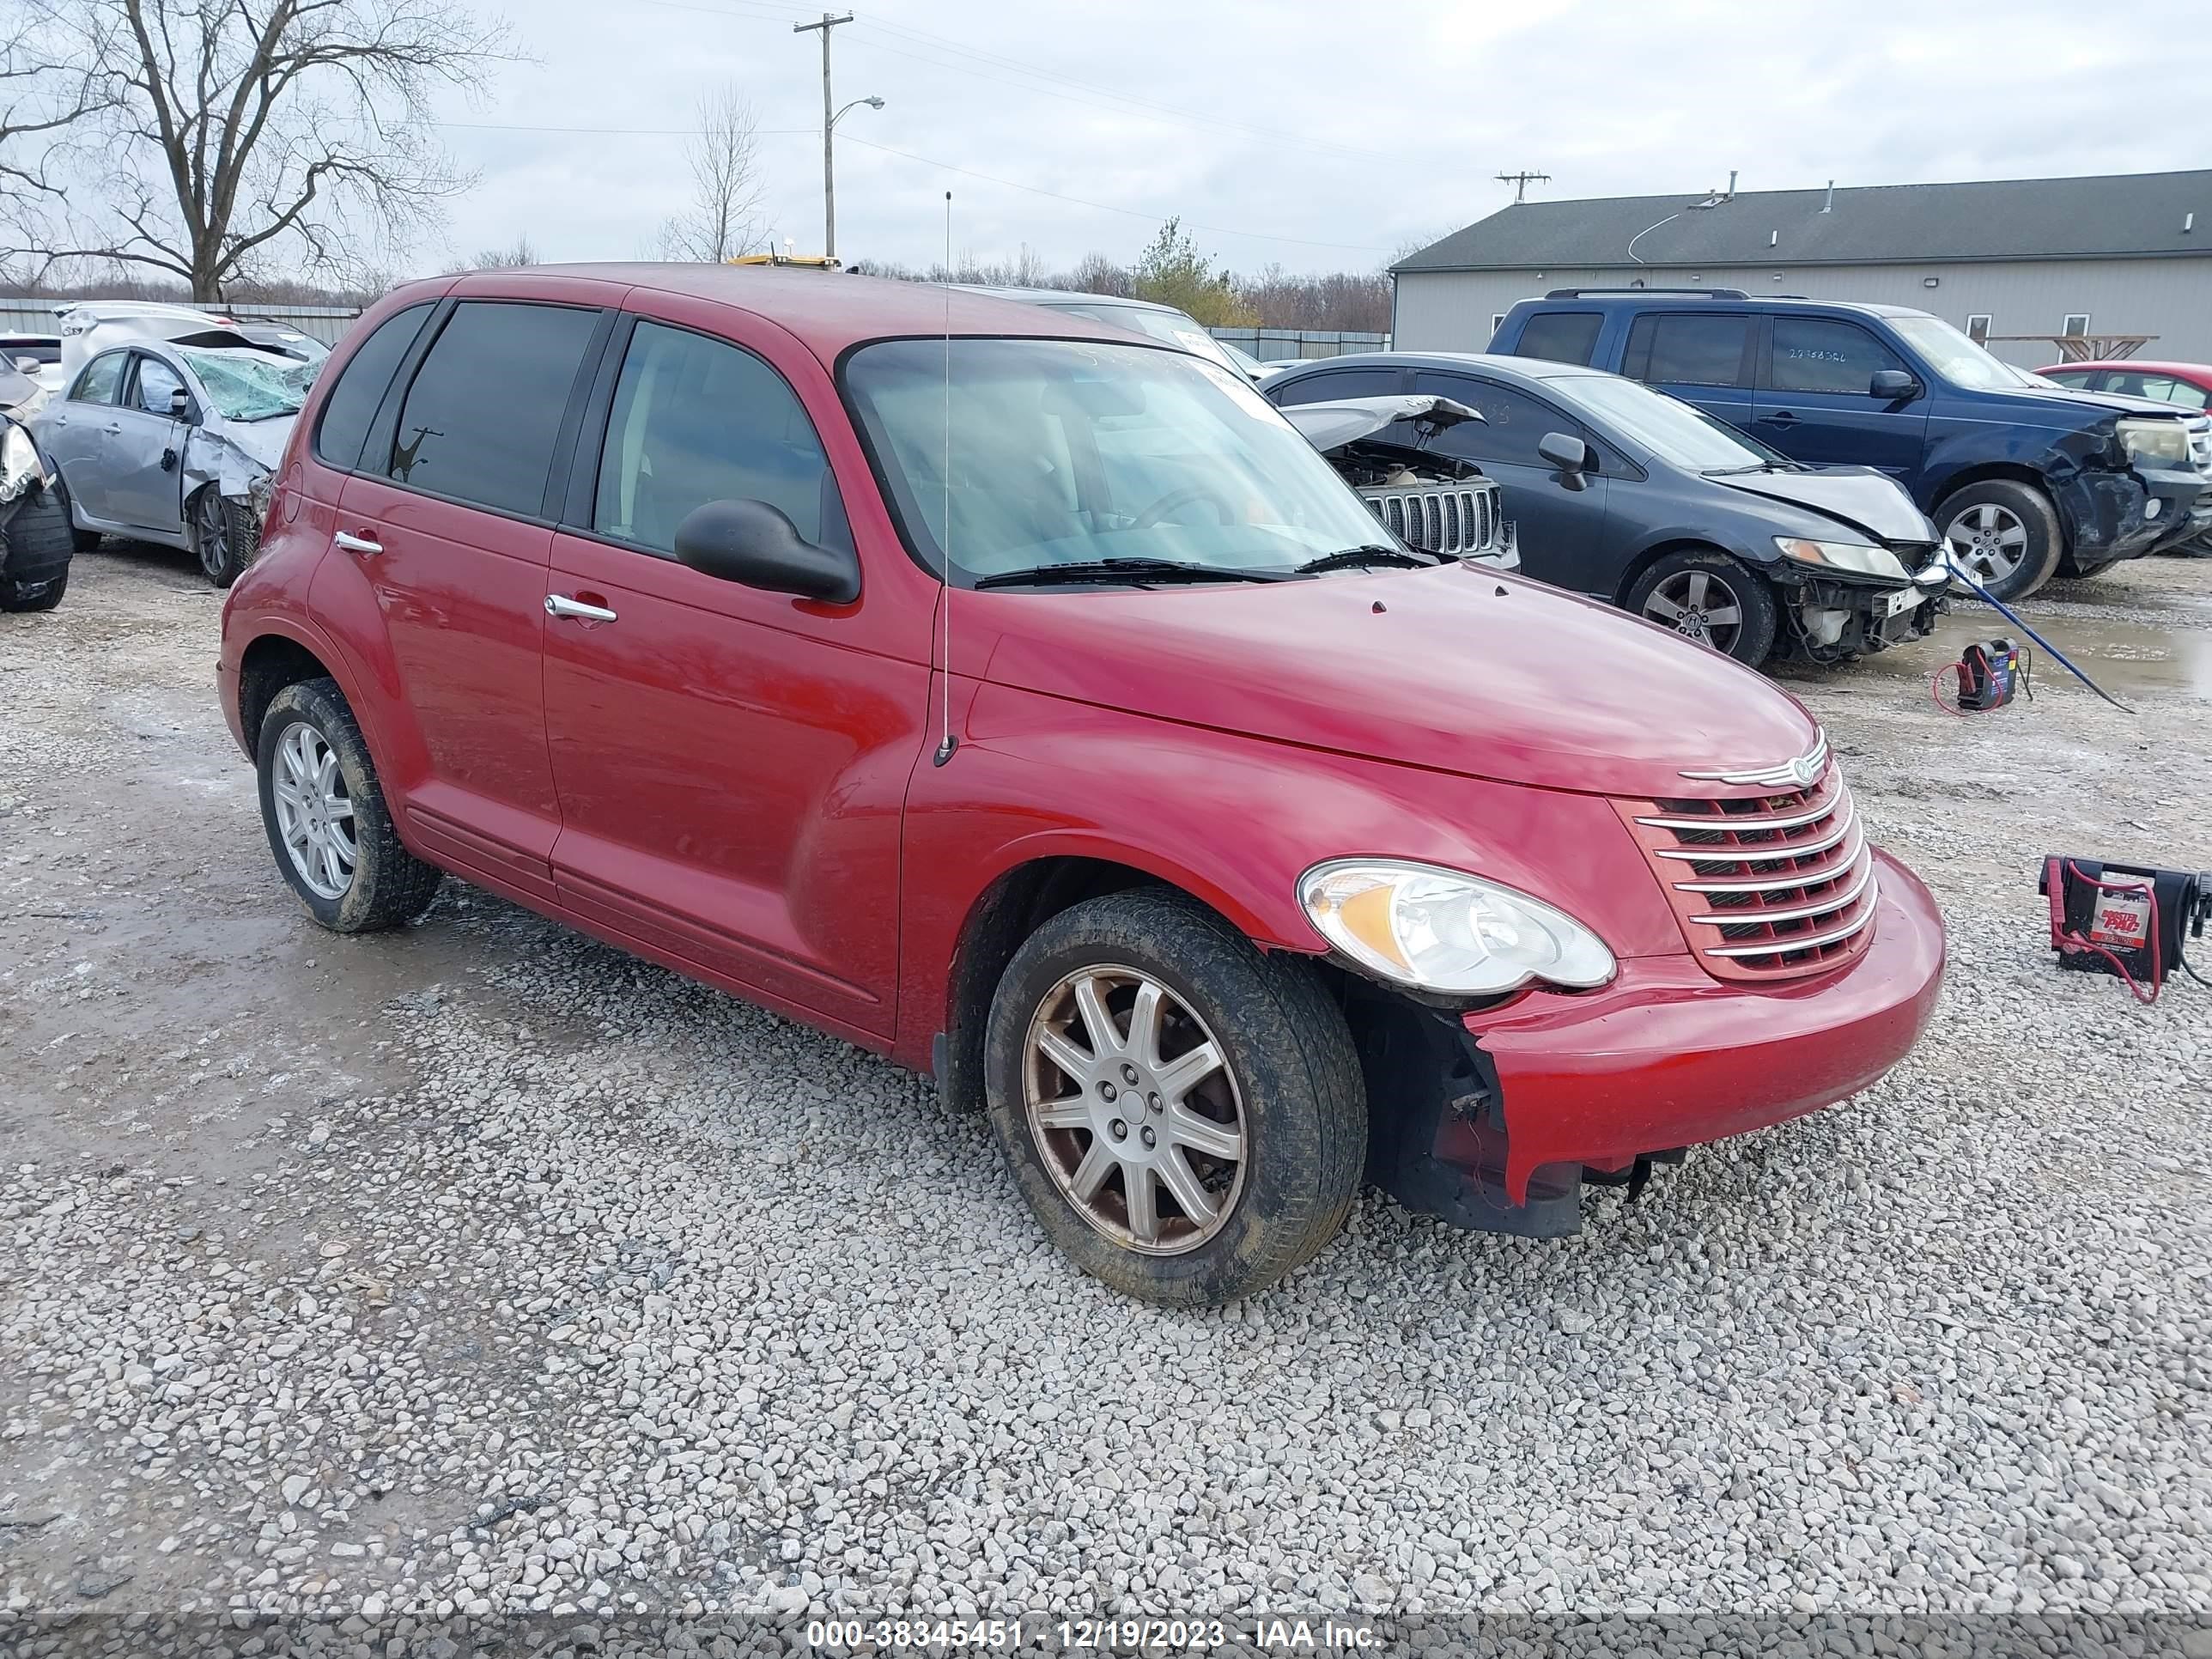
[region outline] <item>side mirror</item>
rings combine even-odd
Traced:
[[[1596,470],[1596,456],[1590,445],[1580,438],[1564,432],[1553,431],[1544,435],[1536,446],[1539,456],[1559,469],[1562,475],[1561,482],[1568,489],[1579,490],[1586,486],[1585,474]]]
[[[188,390],[181,386],[173,389],[169,402],[169,413],[173,420],[182,421],[189,420],[191,410],[191,398]]]
[[[45,366],[37,357],[25,356],[15,359],[15,367],[20,373],[34,377]]]
[[[1871,397],[1886,401],[1903,401],[1918,396],[1923,389],[1920,381],[1908,371],[1898,369],[1884,369],[1875,372],[1871,377],[1869,390]]]
[[[860,569],[852,552],[822,547],[803,540],[791,520],[778,508],[758,500],[726,500],[706,503],[690,513],[677,527],[673,548],[678,562],[708,575],[767,591],[842,605],[853,603],[860,595]]]

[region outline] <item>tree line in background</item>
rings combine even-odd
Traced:
[[[866,258],[854,262],[854,268],[867,273],[915,281],[945,281],[987,286],[1042,288],[1140,299],[1175,307],[1211,327],[1253,327],[1382,332],[1390,327],[1391,280],[1382,270],[1298,276],[1273,263],[1249,276],[1237,276],[1204,255],[1178,218],[1169,218],[1133,264],[1122,264],[1096,251],[1066,270],[1053,270],[1027,245],[1012,259],[980,260],[969,254],[949,267],[940,263],[925,269]]]
[[[503,25],[482,20],[463,0],[0,0],[9,20],[0,23],[0,292],[54,297],[146,297],[227,303],[359,304],[395,284],[406,251],[443,225],[448,204],[476,181],[435,143],[432,98],[445,88],[483,94],[496,68],[517,58]],[[857,269],[902,278],[1056,288],[1141,298],[1174,306],[1208,325],[1381,331],[1389,326],[1390,280],[1379,270],[1298,276],[1275,264],[1238,276],[1201,252],[1180,220],[1170,219],[1130,264],[1095,252],[1066,270],[1052,270],[1026,246],[1013,260],[964,259],[950,270],[860,260]],[[685,153],[691,199],[647,245],[662,258],[714,263],[771,246],[753,112],[735,87],[702,97]],[[471,269],[536,263],[538,256],[526,236],[464,262]]]

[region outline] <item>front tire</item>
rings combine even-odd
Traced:
[[[97,550],[102,539],[100,532],[78,527],[76,524],[65,482],[57,471],[53,489],[58,500],[62,503],[65,518],[68,522],[72,550],[74,554],[88,553]]]
[[[1625,609],[1753,667],[1764,663],[1772,651],[1778,627],[1778,607],[1768,580],[1738,560],[1718,550],[1683,550],[1663,555],[1637,579],[1624,599]]]
[[[1993,597],[2009,601],[2033,594],[2051,579],[2065,549],[2056,508],[2040,491],[2011,479],[1989,479],[1968,485],[1944,499],[1936,514],[1950,560]]]
[[[378,931],[405,925],[428,909],[441,881],[441,872],[411,856],[399,840],[360,729],[334,680],[324,678],[289,685],[274,696],[262,723],[257,753],[259,799],[267,836],[280,871],[320,926],[342,934]]]
[[[996,990],[986,1030],[985,1087],[993,1127],[1024,1198],[1050,1239],[1083,1270],[1127,1296],[1174,1306],[1212,1305],[1261,1290],[1317,1254],[1340,1231],[1359,1187],[1366,1149],[1366,1104],[1361,1073],[1343,1016],[1309,964],[1291,956],[1263,954],[1216,915],[1169,890],[1138,890],[1085,902],[1048,920],[1018,949]]]
[[[245,507],[222,496],[216,486],[208,484],[193,497],[187,517],[187,528],[192,550],[207,580],[219,589],[228,588],[243,571],[246,562]]]

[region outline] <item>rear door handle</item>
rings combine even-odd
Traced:
[[[106,434],[119,434],[123,429],[118,423],[111,423],[105,426],[100,429]]]
[[[339,530],[333,537],[333,545],[337,549],[364,556],[380,556],[384,550],[382,544],[378,541]]]
[[[617,619],[617,613],[611,609],[587,603],[568,596],[549,593],[544,601],[544,609],[549,616],[557,619],[571,619],[592,622],[611,623]]]
[[[1760,422],[1786,428],[1799,423],[1799,418],[1789,410],[1784,410],[1758,416]]]

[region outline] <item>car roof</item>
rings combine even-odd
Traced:
[[[2056,372],[2111,370],[2127,372],[2148,372],[2168,374],[2196,384],[2212,385],[2212,364],[2133,359],[2068,362],[2045,366],[2031,372],[2048,374]]]
[[[811,269],[675,263],[611,262],[550,264],[464,274],[403,289],[416,299],[445,293],[459,297],[548,299],[547,276],[621,285],[720,304],[770,320],[804,342],[826,363],[854,344],[882,338],[939,336],[1064,337],[1138,344],[1128,332],[1094,320],[940,285]]]
[[[1127,296],[1109,295],[1082,291],[1031,287],[970,284],[951,284],[961,291],[1047,307],[1065,307],[1074,302],[1155,311],[1178,315],[1186,314],[1170,306]]]
[[[1933,317],[1923,309],[1888,303],[1822,299],[1800,295],[1764,295],[1745,292],[1741,295],[1709,289],[1595,289],[1575,295],[1560,290],[1517,302],[1522,305],[1571,309],[1603,306],[1643,307],[1697,307],[1708,303],[1722,309],[1748,306],[1755,307],[1832,309],[1881,317]]]
[[[1549,360],[1500,354],[1429,351],[1381,351],[1313,359],[1273,378],[1287,383],[1293,379],[1306,379],[1334,368],[1370,366],[1483,371],[1539,380],[1578,378],[1621,378],[1590,366],[1553,362]]]

